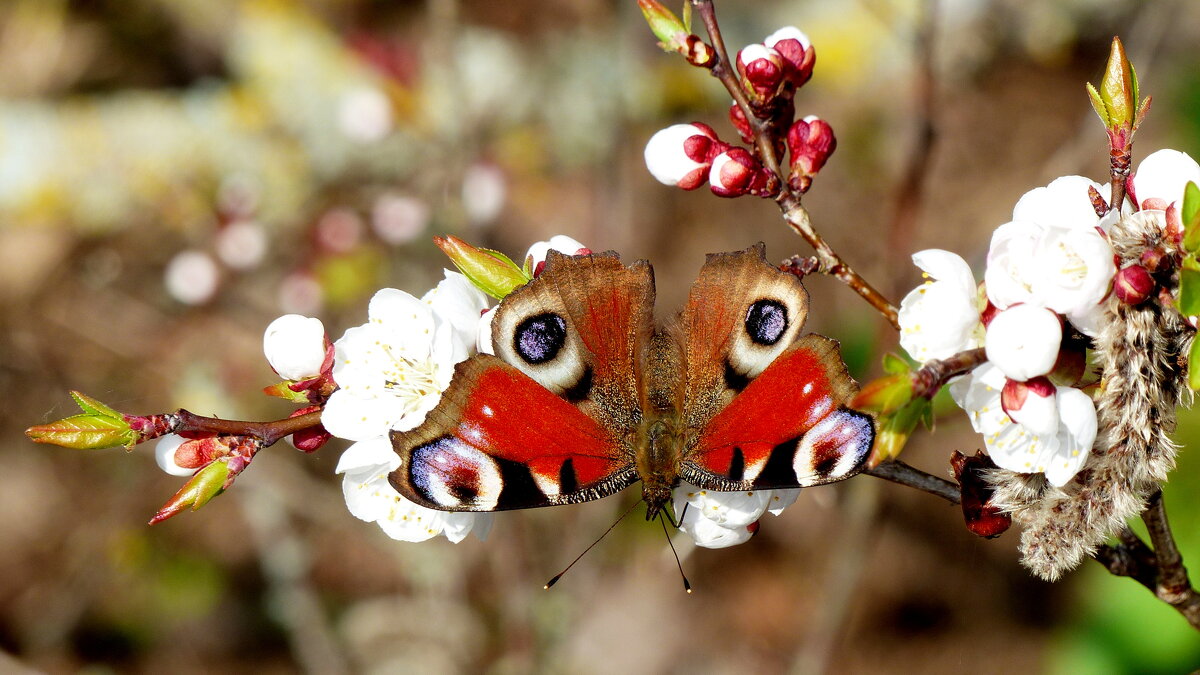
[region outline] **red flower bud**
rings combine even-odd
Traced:
[[[1147,269],[1140,265],[1134,264],[1119,270],[1114,280],[1114,291],[1117,297],[1123,302],[1130,305],[1138,305],[1150,298],[1155,292],[1157,284]]]
[[[753,132],[747,119],[740,106],[736,102],[731,105],[729,112],[729,117],[731,122],[744,142],[750,144],[754,143]]]
[[[766,46],[774,49],[788,62],[787,79],[796,87],[802,86],[811,78],[815,62],[815,51],[809,39],[803,32],[792,26],[788,26],[780,29],[763,41]]]
[[[315,426],[292,433],[291,439],[294,446],[298,449],[306,453],[314,452],[324,445],[332,436],[320,423]],[[321,406],[314,405],[301,408],[293,412],[288,418],[292,418],[320,410]]]
[[[836,147],[836,139],[830,125],[816,116],[809,116],[795,122],[789,130],[787,136],[787,144],[790,155],[791,171],[790,183],[793,189],[804,192],[810,187],[812,179],[821,169]]]
[[[788,63],[777,51],[761,44],[752,44],[742,49],[737,56],[737,68],[745,88],[753,97],[757,103],[765,103],[777,94],[784,80]]]
[[[725,148],[725,144],[720,142],[715,131],[707,125],[696,122],[689,124],[678,124],[661,130],[652,136],[645,149],[644,155],[647,168],[660,182],[687,190],[698,188],[707,178],[713,156]]]
[[[731,147],[714,158],[709,175],[710,189],[719,197],[737,197],[746,194],[765,194],[768,186],[768,173],[757,159],[746,149],[739,147]]]

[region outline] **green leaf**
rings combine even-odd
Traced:
[[[83,411],[85,413],[119,419],[123,419],[124,415],[108,406],[100,401],[78,391],[71,391],[70,394],[75,401]]]
[[[684,0],[681,19],[686,32],[691,33],[692,31],[692,5],[690,0]]]
[[[913,372],[913,367],[910,363],[900,356],[893,353],[888,353],[883,356],[882,363],[883,370],[887,373],[893,375],[907,374]]]
[[[1109,115],[1106,106],[1099,93],[1091,83],[1086,84],[1087,91],[1092,107],[1100,118],[1105,127],[1109,127]]]
[[[1189,353],[1188,362],[1188,385],[1193,390],[1200,390],[1200,340],[1193,340]]]
[[[76,449],[97,449],[132,445],[137,436],[123,418],[115,418],[105,415],[88,413],[72,416],[44,425],[38,425],[27,429],[25,433],[33,442],[51,444]]]
[[[881,415],[877,421],[877,434],[869,464],[873,467],[884,461],[897,458],[900,454],[918,423],[928,416],[933,407],[931,401],[924,398],[917,398],[894,413]]]
[[[150,521],[151,525],[161,522],[189,508],[194,511],[200,508],[217,495],[224,491],[226,484],[230,479],[230,468],[226,462],[218,460],[212,462],[197,473],[162,507]]]
[[[1186,184],[1180,212],[1181,220],[1184,229],[1183,244],[1185,251],[1196,252],[1200,247],[1200,188],[1194,181],[1190,181]]]
[[[1191,316],[1200,315],[1200,272],[1193,267],[1185,264],[1180,273],[1179,312],[1185,316]]]

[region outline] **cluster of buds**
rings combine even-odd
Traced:
[[[652,136],[645,149],[645,160],[649,170],[659,182],[692,191],[708,182],[713,193],[722,197],[735,197],[747,194],[758,196],[773,196],[778,193],[778,182],[755,155],[745,148],[720,141],[714,129],[702,123],[695,122],[688,124],[678,124],[661,130]]]
[[[649,141],[645,150],[645,161],[650,171],[660,182],[687,190],[696,189],[707,182],[714,194],[723,197],[753,196],[776,197],[782,188],[781,177],[766,167],[760,152],[764,145],[770,146],[776,158],[790,157],[787,187],[795,193],[804,193],[836,147],[836,140],[829,124],[812,115],[795,121],[795,91],[811,78],[816,54],[808,37],[790,25],[777,31],[762,42],[749,45],[738,52],[735,60],[737,84],[729,85],[741,90],[729,111],[729,118],[747,148],[723,142],[711,127],[703,123],[679,124],[659,131]],[[661,13],[647,11],[647,5],[658,5],[650,0],[642,0],[643,10],[656,33],[655,22],[662,21]]]

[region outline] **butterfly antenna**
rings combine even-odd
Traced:
[[[611,526],[559,573],[552,578],[545,584],[544,589],[548,590],[556,583],[585,555],[613,530],[640,502],[634,502]]]
[[[685,593],[692,594],[692,588],[690,583],[683,570],[680,559],[674,546],[670,535],[667,529],[666,520],[660,520],[664,534],[668,542],[670,548],[673,554],[683,582]]]

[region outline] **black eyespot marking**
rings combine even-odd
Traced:
[[[544,313],[527,318],[519,324],[515,332],[513,346],[517,354],[529,364],[540,364],[554,359],[565,344],[566,336],[566,326],[563,318],[553,313]]]
[[[752,341],[758,344],[770,346],[778,342],[785,332],[788,326],[788,318],[786,306],[776,300],[765,299],[754,302],[749,308],[745,321],[745,328]]]

